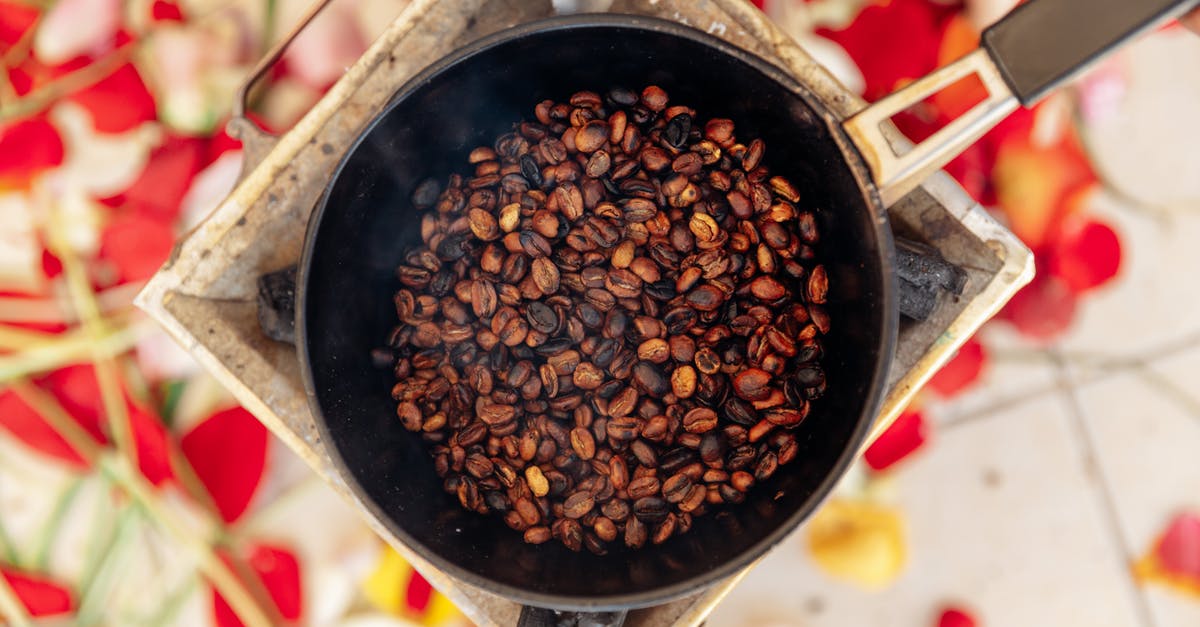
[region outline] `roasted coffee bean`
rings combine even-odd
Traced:
[[[828,280],[825,269],[823,265],[817,265],[810,274],[807,285],[807,292],[808,302],[813,303],[822,304],[826,302],[826,298],[828,287]]]
[[[420,244],[405,252],[394,302],[398,323],[375,358],[394,371],[398,421],[432,444],[435,470],[463,507],[480,513],[495,512],[533,544],[555,538],[569,548],[603,554],[623,531],[626,546],[639,547],[687,532],[694,518],[717,505],[744,501],[744,491],[799,455],[798,431],[828,384],[820,362],[824,335],[829,332],[828,277],[819,259],[819,215],[799,203],[803,191],[768,169],[764,138],[737,138],[732,120],[700,118],[687,106],[672,105],[661,87],[642,90],[579,91],[566,103],[543,101],[534,107],[534,121],[519,123],[489,146],[477,147],[466,157],[470,170],[451,177],[444,188],[432,179],[419,184],[410,201],[420,213]]]
[[[633,512],[635,517],[642,522],[648,524],[657,524],[663,521],[667,517],[670,512],[670,504],[661,498],[650,496],[635,499],[633,506]]]
[[[581,550],[583,545],[583,531],[581,525],[575,520],[568,518],[559,519],[551,528],[553,535],[559,539],[567,549],[577,552]]]
[[[662,369],[657,365],[648,361],[639,361],[633,367],[633,384],[644,393],[659,398],[670,390],[669,380]]]
[[[590,431],[585,426],[579,426],[572,430],[570,434],[570,439],[572,448],[581,459],[587,460],[592,459],[595,455],[596,449],[595,442]]]
[[[567,518],[576,519],[580,518],[592,510],[594,503],[593,497],[590,493],[584,492],[576,492],[567,498],[563,504],[563,513]]]
[[[686,497],[692,486],[692,479],[687,475],[683,473],[677,473],[666,480],[662,485],[662,492],[663,496],[667,502],[675,504],[679,503]]]
[[[630,517],[626,523],[624,534],[624,541],[628,547],[637,549],[643,547],[648,538],[648,532],[645,524],[638,517]]]
[[[552,533],[549,527],[543,526],[529,527],[524,533],[524,541],[530,544],[542,544],[548,541],[552,538]]]
[[[733,391],[739,397],[748,401],[760,401],[766,399],[770,394],[772,377],[769,373],[757,368],[749,368],[738,373],[733,380]]]
[[[683,426],[686,431],[690,433],[706,433],[716,428],[717,424],[717,413],[708,407],[699,407],[689,411],[683,418]]]

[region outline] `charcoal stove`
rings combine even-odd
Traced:
[[[137,302],[252,412],[362,514],[367,523],[480,626],[516,624],[519,605],[454,579],[396,540],[353,495],[332,467],[308,407],[294,347],[270,339],[261,329],[257,302],[259,278],[295,264],[300,255],[307,219],[330,174],[361,129],[408,78],[455,48],[501,29],[555,14],[551,0],[413,0],[340,81],[286,135],[270,137],[239,117],[230,126],[244,141],[245,163],[241,180],[216,210],[178,245],[169,261],[139,295]],[[888,209],[895,234],[912,245],[902,246],[902,279],[926,288],[924,300],[909,305],[925,319],[903,321],[887,395],[874,432],[885,429],[939,367],[1033,275],[1032,254],[945,174],[939,172]],[[614,0],[605,10],[673,19],[720,37],[781,67],[811,87],[838,114],[848,118],[865,105],[745,0]],[[669,604],[630,612],[628,624],[642,626],[699,625],[748,569],[696,595]]]

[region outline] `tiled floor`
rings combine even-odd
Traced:
[[[1095,128],[1092,140],[1106,171],[1116,172],[1125,191],[1145,200],[1139,204],[1106,196],[1096,202],[1095,212],[1119,228],[1125,258],[1120,278],[1086,299],[1070,332],[1052,346],[1032,346],[998,324],[981,336],[993,359],[977,387],[950,402],[928,402],[925,410],[937,427],[934,441],[894,473],[891,496],[908,521],[909,561],[904,573],[891,587],[875,593],[834,580],[817,570],[804,548],[803,530],[770,555],[713,614],[710,626],[932,626],[945,603],[966,606],[987,626],[1186,627],[1200,625],[1200,600],[1135,581],[1130,564],[1148,551],[1175,511],[1200,508],[1200,290],[1191,275],[1200,268],[1200,176],[1184,165],[1195,162],[1200,118],[1177,119],[1171,111],[1194,111],[1200,99],[1200,76],[1179,74],[1182,58],[1200,59],[1200,41],[1181,33],[1145,40],[1127,57],[1134,79],[1123,109]]]

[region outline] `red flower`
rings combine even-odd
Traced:
[[[418,614],[424,613],[432,598],[433,594],[433,589],[431,585],[420,573],[413,569],[406,590],[405,600],[406,606],[414,612]]]
[[[175,242],[174,230],[170,220],[159,219],[126,212],[118,216],[105,226],[101,234],[99,258],[114,264],[116,273],[116,283],[131,282],[147,279],[155,273],[168,258]]]
[[[1061,278],[1074,292],[1083,292],[1104,284],[1116,276],[1120,268],[1122,256],[1119,238],[1113,229],[1106,224],[1090,218],[1077,217],[1068,220],[1051,245],[1047,266],[1050,273]]]
[[[105,422],[105,412],[101,393],[92,365],[76,365],[66,367],[49,374],[41,380],[41,385],[54,396],[66,411],[100,443],[107,443],[108,439],[100,428]],[[129,429],[132,436],[139,467],[145,477],[155,485],[160,485],[174,477],[170,462],[170,445],[169,436],[164,424],[154,412],[134,402],[127,394],[125,401],[129,420]],[[42,442],[17,435],[42,452],[48,452],[43,443],[62,439],[56,437]],[[64,460],[82,464],[83,460],[76,454],[65,455],[58,451],[49,453]],[[46,429],[50,429],[38,415],[37,419]]]
[[[18,42],[25,33],[37,20],[39,11],[35,6],[19,2],[0,1],[0,52],[5,52],[13,45]]]
[[[27,613],[34,618],[51,616],[68,613],[75,607],[72,593],[65,587],[47,578],[0,568],[0,573],[24,606]]]
[[[0,426],[9,432],[27,446],[43,454],[54,458],[81,469],[87,467],[85,460],[35,411],[30,407],[12,390],[4,390],[0,395]],[[98,433],[98,426],[80,423],[88,431],[96,430],[93,434],[99,442],[104,437]]]
[[[977,627],[977,621],[969,614],[962,609],[950,607],[944,610],[940,616],[938,622],[938,627]]]
[[[151,16],[154,21],[175,21],[180,22],[184,21],[183,12],[177,3],[166,1],[168,0],[154,0],[151,10]]]
[[[929,428],[921,413],[914,411],[906,411],[882,434],[869,446],[864,455],[864,459],[869,467],[876,472],[888,469],[923,446],[927,440]]]
[[[954,9],[937,5],[927,0],[891,0],[887,2],[876,2],[865,8],[847,28],[840,30],[820,29],[818,33],[841,45],[860,68],[866,81],[865,99],[874,101],[890,93],[905,83],[925,75],[937,67],[940,37],[946,19],[953,15]]]
[[[35,175],[45,170],[60,165],[64,158],[64,146],[56,128],[43,115],[32,118],[0,126],[0,189],[7,186],[18,187],[25,187]]]
[[[928,387],[943,397],[950,397],[968,387],[979,378],[987,363],[987,354],[983,345],[976,338],[971,338],[960,348],[958,352],[941,370],[937,372],[929,382]]]
[[[130,130],[144,122],[156,120],[156,106],[151,94],[132,63],[126,63],[102,80],[71,95],[68,99],[82,105],[91,115],[95,129],[100,132],[117,133]]]
[[[238,407],[216,413],[199,424],[183,437],[181,444],[183,452],[212,496],[223,519],[228,523],[238,519],[246,510],[264,474],[268,443],[266,428],[245,409]]]
[[[1158,544],[1155,552],[1161,566],[1166,573],[1187,578],[1193,581],[1200,581],[1200,514],[1189,512],[1183,512],[1174,517],[1170,523],[1166,532]]]
[[[998,316],[1009,321],[1023,334],[1033,339],[1048,340],[1055,338],[1066,330],[1072,321],[1077,307],[1077,295],[1064,280],[1048,273],[1039,264],[1038,273],[1032,282],[1016,294],[1005,306]]]
[[[174,220],[178,216],[181,202],[190,187],[195,176],[207,165],[209,142],[200,138],[172,135],[151,152],[146,166],[135,182],[118,196],[106,199],[103,203],[114,207],[123,205],[128,209],[153,218],[166,221]]]
[[[283,619],[295,622],[301,618],[303,611],[303,601],[300,565],[294,553],[285,548],[266,545],[255,545],[250,548],[247,558],[250,567],[260,579]],[[213,595],[214,620],[219,627],[241,627],[242,623],[222,596],[214,590]]]

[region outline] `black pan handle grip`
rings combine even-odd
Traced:
[[[518,623],[518,627],[621,627],[624,623],[627,615],[627,611],[599,612],[566,612],[530,606],[523,606]]]
[[[1197,0],[1031,0],[1019,6],[982,34],[982,46],[988,51],[1013,93],[1023,105],[1030,106],[1124,42],[1197,5]]]

